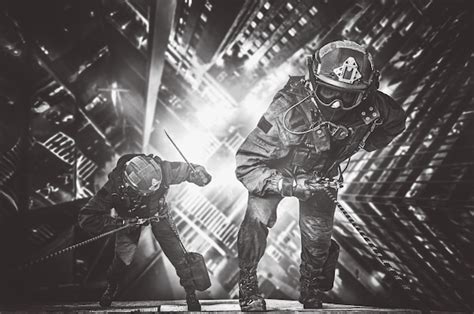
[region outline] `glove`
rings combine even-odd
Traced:
[[[294,196],[303,201],[307,200],[313,196],[315,192],[323,190],[323,186],[319,182],[319,180],[312,175],[303,174],[297,176],[296,181],[296,186],[293,192]]]
[[[313,176],[305,174],[296,176],[296,180],[288,177],[284,177],[279,181],[278,186],[279,191],[282,196],[293,196],[297,197],[300,201],[305,201],[312,197],[315,192],[323,189],[318,180]]]
[[[211,176],[202,165],[193,165],[195,169],[195,170],[190,172],[189,176],[188,181],[193,183],[199,186],[204,186],[208,184],[211,180],[212,178]]]
[[[122,226],[126,224],[126,220],[121,218],[115,217],[107,220],[106,225],[116,227]]]

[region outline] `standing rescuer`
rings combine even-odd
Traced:
[[[187,163],[179,162],[169,162],[152,155],[147,156],[140,154],[128,154],[119,159],[115,168],[109,175],[106,183],[98,192],[81,210],[79,214],[79,224],[87,233],[96,234],[113,229],[123,223],[136,221],[145,218],[150,218],[151,229],[160,246],[175,268],[181,284],[186,292],[186,299],[189,310],[199,311],[201,307],[195,293],[196,288],[192,279],[192,275],[185,256],[185,252],[180,242],[165,199],[170,184],[177,184],[186,181],[202,186],[210,183],[211,177],[203,166],[194,165],[194,171]],[[104,307],[110,306],[119,288],[118,284],[127,268],[132,262],[141,231],[141,226],[137,225],[118,232],[116,235],[114,259],[107,273],[108,286],[100,301],[100,305]],[[117,216],[112,218],[111,211],[114,207]]]
[[[266,311],[265,301],[259,292],[256,268],[265,250],[268,231],[276,222],[276,208],[283,197],[296,196],[299,200],[301,240],[302,244],[300,275],[300,301],[306,309],[321,308],[323,292],[332,289],[339,250],[338,244],[331,238],[332,234],[335,205],[328,196],[326,190],[336,196],[336,190],[332,187],[324,189],[317,183],[320,179],[341,176],[340,163],[347,159],[361,148],[370,151],[387,146],[391,140],[404,130],[406,116],[402,109],[392,98],[378,90],[378,73],[374,68],[372,58],[364,47],[352,41],[336,41],[323,46],[308,59],[308,74],[304,77],[291,77],[283,89],[278,92],[256,127],[248,136],[237,152],[236,159],[237,163],[236,176],[249,191],[247,210],[238,234],[238,247],[240,274],[239,289],[239,300],[242,311]]]

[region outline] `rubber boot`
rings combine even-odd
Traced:
[[[239,303],[240,307],[243,312],[262,311],[266,311],[266,304],[264,298],[260,294],[258,287],[258,281],[256,271],[256,267],[250,267],[246,268],[240,268],[239,293]]]

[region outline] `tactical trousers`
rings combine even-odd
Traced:
[[[332,289],[339,248],[337,243],[331,239],[335,209],[335,205],[324,191],[320,191],[308,200],[299,202],[299,223],[301,234],[301,245],[302,245],[300,270],[301,274],[301,280],[310,280],[315,289],[326,291]],[[269,195],[261,197],[249,194],[247,210],[238,235],[239,267],[249,269],[256,268],[265,251],[268,231],[275,223],[277,218],[277,206],[283,198],[279,195]],[[332,189],[333,194],[337,193]]]
[[[158,222],[151,222],[151,229],[163,252],[167,257],[175,268],[181,284],[185,290],[191,292],[195,290],[191,271],[187,264],[184,250],[180,243],[178,236],[174,230],[174,223],[169,219],[163,219]],[[141,232],[141,227],[133,227],[117,233],[116,237],[114,258],[108,270],[107,275],[108,281],[117,283],[122,278],[133,259]]]

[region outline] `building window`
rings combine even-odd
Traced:
[[[413,27],[414,22],[412,20],[408,25],[399,32],[401,36],[405,36],[409,30]]]
[[[276,28],[274,24],[272,23],[270,23],[268,27],[270,31],[274,31]]]
[[[257,18],[257,19],[261,20],[263,17],[263,13],[262,12],[258,12],[256,16]]]
[[[366,46],[370,45],[370,44],[372,40],[371,36],[369,34],[367,35],[363,38],[363,41]]]
[[[270,8],[271,4],[268,2],[266,2],[263,7],[267,10]]]
[[[222,71],[217,77],[217,81],[221,82],[227,77],[227,73],[224,71]]]
[[[277,44],[273,46],[272,48],[273,52],[274,50],[277,54],[280,50],[280,48],[278,44]]]
[[[195,48],[191,47],[190,47],[187,52],[187,54],[191,57],[193,57],[194,56],[196,52]]]
[[[250,25],[251,28],[255,28],[257,25],[258,24],[254,21],[252,21]]]
[[[284,14],[280,13],[276,16],[275,16],[273,20],[276,25],[280,25],[284,20],[284,16],[285,18]]]
[[[299,21],[298,20],[299,25],[303,26],[307,24],[308,20],[304,17],[301,17]]]
[[[265,39],[269,37],[269,34],[265,31],[263,31],[262,34],[262,38]]]
[[[209,0],[207,0],[205,4],[206,9],[209,11],[211,11],[213,7],[212,2],[211,4]]]
[[[290,28],[288,32],[291,37],[294,37],[296,34],[296,30],[293,26],[292,28]]]
[[[259,48],[262,44],[262,41],[258,39],[254,41],[254,43],[255,47]]]
[[[263,57],[259,62],[264,66],[265,66],[269,63],[269,59],[267,57]]]
[[[280,41],[281,41],[282,44],[286,44],[288,41],[288,39],[284,36],[283,36]]]
[[[314,16],[318,13],[318,9],[314,6],[313,5],[309,11],[309,13],[313,16]]]
[[[294,8],[292,4],[291,3],[287,3],[285,7],[286,9],[290,11]]]
[[[207,22],[207,17],[203,12],[200,16],[200,18],[204,23]]]

